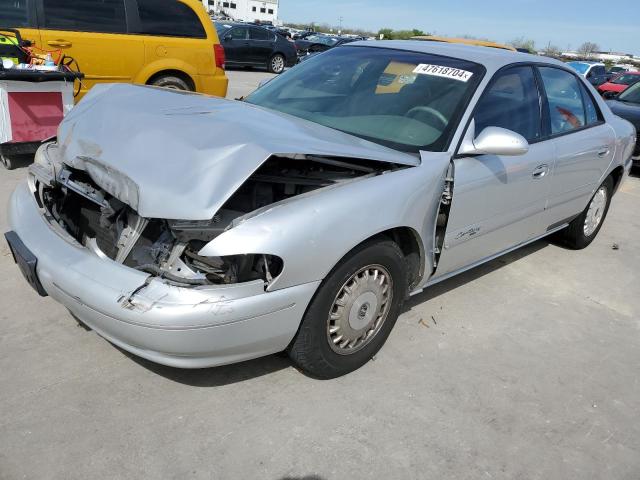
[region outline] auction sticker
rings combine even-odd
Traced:
[[[465,70],[449,67],[427,64],[419,64],[413,71],[413,73],[440,77],[466,82],[473,77],[473,73]]]

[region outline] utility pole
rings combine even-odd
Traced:
[[[342,33],[342,26],[343,18],[341,15],[339,18],[339,29],[338,34],[341,35]]]

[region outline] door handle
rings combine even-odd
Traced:
[[[611,150],[607,147],[603,147],[598,151],[597,155],[600,157],[605,157],[610,151]]]
[[[51,40],[46,43],[50,46],[61,48],[68,48],[72,46],[72,43],[68,41],[62,40]]]
[[[546,176],[549,172],[549,166],[545,164],[541,165],[540,165],[533,170],[532,177],[535,179],[540,179]]]

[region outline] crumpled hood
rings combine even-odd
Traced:
[[[358,158],[390,162],[407,165],[419,165],[417,158],[308,121],[240,102],[155,88],[121,84],[97,85],[71,112],[59,127],[58,140],[62,161],[70,166],[87,171],[99,186],[131,206],[143,217],[194,220],[210,219],[256,169],[274,154],[304,154]]]

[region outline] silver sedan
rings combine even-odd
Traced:
[[[436,283],[552,233],[569,248],[582,249],[593,241],[602,225],[613,195],[630,169],[636,131],[631,124],[613,115],[591,86],[562,63],[540,57],[485,48],[432,42],[357,42],[319,55],[267,83],[241,102],[138,86],[102,85],[95,87],[60,125],[57,141],[41,147],[25,181],[13,194],[9,207],[10,231],[6,235],[16,260],[29,283],[42,295],[49,295],[85,324],[119,347],[158,363],[185,368],[200,368],[232,363],[286,350],[295,364],[314,377],[331,378],[348,373],[366,363],[384,344],[407,298]]]

